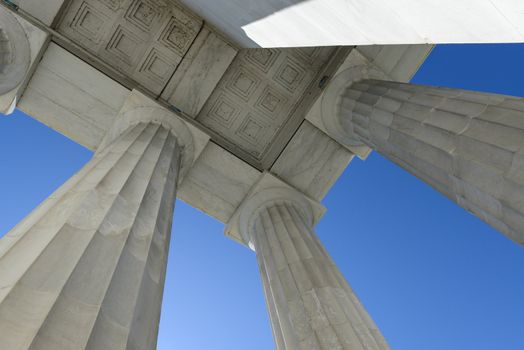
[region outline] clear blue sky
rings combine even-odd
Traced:
[[[386,337],[393,350],[524,350],[524,250],[389,161],[375,153],[366,161],[355,160],[342,176],[324,202],[329,210],[317,228],[318,234]],[[252,252],[223,236],[223,225],[179,201],[176,208],[158,349],[212,350],[266,350],[274,348],[255,257]],[[0,236],[5,233],[89,160],[92,153],[17,111],[8,118],[0,117]],[[524,45],[442,46],[436,48],[413,80],[417,83],[470,89],[524,96]]]

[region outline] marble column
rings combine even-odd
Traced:
[[[162,124],[153,122],[138,122],[130,126],[94,156],[91,161],[0,241],[0,348],[12,350],[101,349],[156,349],[156,343],[178,174],[183,153],[178,138],[172,130]]]
[[[524,99],[500,95],[460,90],[416,85],[369,79],[351,83],[340,97],[336,122],[347,143],[355,146],[366,145],[379,152],[515,241],[524,245]]]
[[[31,55],[30,43],[23,27],[13,13],[0,5],[0,113],[9,114],[13,112],[16,104],[16,93],[13,93],[23,82],[29,70]]]
[[[17,101],[23,92],[23,89],[31,74],[32,70],[38,63],[40,55],[43,53],[49,39],[49,34],[36,27],[23,19],[17,14],[9,10],[5,6],[0,6],[0,113],[5,114],[9,114],[13,112],[16,106]]]
[[[285,189],[262,190],[256,194],[242,210],[240,221],[243,238],[256,252],[277,350],[333,350],[337,349],[352,350],[385,350],[390,348],[374,323],[317,237],[312,227],[312,214],[309,206],[294,193]]]
[[[30,43],[23,27],[16,17],[8,10],[0,5],[0,95],[5,93],[17,87],[23,80],[29,68],[30,62]]]

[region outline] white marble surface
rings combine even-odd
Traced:
[[[317,219],[318,204],[269,175],[265,175],[239,209],[238,228],[243,239],[256,253],[277,350],[357,350],[389,350],[389,346],[372,320],[314,232],[313,227]],[[228,228],[236,227],[234,221]]]
[[[393,80],[403,82],[409,82],[421,65],[430,54],[434,46],[421,44],[419,45],[385,45],[359,46],[355,49],[364,56],[368,61],[371,64],[382,70],[385,74]]]
[[[304,121],[275,163],[271,169],[271,172],[292,186],[314,199],[320,200],[324,197],[352,159],[354,155],[322,131],[307,121]]]
[[[24,95],[19,104],[19,108],[29,115],[75,141],[92,150],[97,148],[106,132],[112,125],[117,114],[129,93],[127,89],[89,65],[53,43],[49,47],[28,85]]]
[[[59,13],[66,0],[44,0],[46,1],[38,0],[14,0],[13,3],[17,4],[20,8],[39,20],[46,25],[51,26],[51,25]]]
[[[482,93],[462,90],[424,86],[377,80],[364,80],[352,84],[343,92],[337,117],[343,132],[376,150],[498,230],[519,244],[524,245],[524,182],[521,175],[516,175],[523,171],[521,154],[524,149],[524,98]]]
[[[0,113],[9,113],[13,111],[20,97],[23,93],[26,85],[31,76],[38,65],[38,61],[48,45],[49,39],[49,34],[36,27],[15,13],[7,10],[3,7],[0,7],[0,11],[2,11],[4,16],[8,16],[16,21],[17,21],[23,32],[21,35],[25,35],[25,42],[17,48],[20,50],[26,46],[29,52],[19,52],[14,54],[29,56],[29,62],[25,62],[26,67],[23,68],[26,71],[25,76],[17,87],[4,94],[0,95]],[[0,22],[0,29],[2,25]]]
[[[237,53],[237,49],[209,28],[205,26],[200,32],[192,46],[184,58],[162,94],[162,98],[166,100],[184,113],[194,118],[196,117],[233,60]]]
[[[374,71],[373,75],[382,78],[405,82],[409,81],[428,56],[434,46],[431,45],[379,45],[375,46],[361,46],[351,51],[349,55],[333,76],[321,95],[315,102],[305,118],[322,131],[336,139],[339,137],[335,135],[331,135],[324,124],[323,119],[327,117],[326,114],[333,115],[336,107],[339,91],[334,85],[339,84],[340,78],[344,78],[344,73],[355,67],[369,67],[369,71]],[[350,151],[364,159],[370,154],[371,150],[368,146],[348,146],[339,140],[341,144],[345,145]],[[326,100],[328,105],[328,109],[325,108]]]
[[[0,348],[18,350],[39,349],[44,350],[67,349],[119,349],[128,348],[148,350],[155,349],[170,238],[180,154],[175,136],[160,125],[142,123],[131,128],[104,152],[98,154],[74,177],[9,233],[0,240]]]
[[[179,179],[183,180],[192,167],[194,163],[198,158],[209,141],[209,136],[191,124],[187,122],[174,112],[167,109],[154,100],[137,90],[132,90],[126,98],[111,127],[106,133],[99,147],[99,151],[103,151],[103,149],[119,138],[121,134],[131,126],[140,122],[144,123],[151,122],[158,123],[176,135],[177,143],[181,148],[181,160],[179,172]]]
[[[269,172],[262,173],[246,195],[228,222],[225,231],[225,235],[241,243],[246,245],[250,244],[248,235],[246,237],[245,220],[246,214],[253,210],[257,210],[258,207],[274,197],[286,196],[294,198],[304,209],[310,218],[310,223],[313,227],[318,223],[326,211],[326,209],[320,202],[305,195]],[[261,197],[259,193],[265,193]]]
[[[245,47],[285,47],[345,45],[455,43],[520,42],[524,42],[524,3],[520,0],[375,0],[371,1],[355,0],[277,0],[271,1],[249,0],[238,1],[224,0],[181,0],[207,20]]]
[[[249,191],[259,178],[261,173],[257,170],[214,143],[210,142],[203,151],[186,177],[179,190],[178,197],[187,203],[226,224]]]

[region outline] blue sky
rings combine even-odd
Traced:
[[[524,281],[522,274],[524,250],[417,179],[374,152],[365,162],[355,159],[323,202],[329,210],[317,228],[318,234],[386,337],[393,350],[524,350]],[[179,201],[176,208],[158,349],[268,350],[274,347],[254,253],[223,236],[223,225]],[[4,234],[90,159],[91,152],[17,111],[13,116],[0,118],[0,235]],[[459,45],[437,47],[412,82],[524,96],[524,45]]]

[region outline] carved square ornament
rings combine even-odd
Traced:
[[[233,101],[229,100],[223,93],[216,101],[215,105],[212,108],[210,115],[212,119],[224,127],[227,128],[231,127],[231,126],[238,116],[239,112],[238,108]]]
[[[109,53],[113,54],[118,57],[123,61],[128,64],[133,64],[133,62],[137,56],[142,40],[132,32],[121,26],[118,26],[112,37],[109,42],[106,49]]]
[[[279,82],[283,87],[291,92],[295,92],[305,77],[306,71],[302,65],[290,57],[286,57],[286,58],[278,70],[274,77],[275,81]]]
[[[196,26],[190,21],[184,21],[183,19],[172,16],[165,27],[160,36],[160,42],[173,49],[180,55],[184,55],[189,48],[194,38],[197,34],[201,26]]]
[[[261,94],[260,97],[256,103],[255,106],[258,110],[273,119],[284,109],[287,103],[288,99],[283,95],[279,93],[277,89],[267,86]]]
[[[266,73],[271,69],[274,63],[277,59],[280,53],[280,51],[276,49],[252,49],[247,53],[245,57],[246,61],[250,62],[257,68]]]
[[[249,114],[241,125],[236,133],[242,138],[248,142],[254,145],[258,145],[259,144],[268,128],[268,126],[264,119],[259,118],[255,115]],[[257,152],[251,152],[255,154]]]
[[[176,65],[176,62],[173,62],[159,51],[155,48],[152,48],[149,53],[145,58],[140,66],[139,72],[146,75],[150,79],[161,83],[166,81],[170,78],[169,74]]]
[[[130,22],[134,24],[138,27],[145,31],[150,31],[155,20],[156,20],[160,17],[160,13],[153,3],[147,1],[141,0],[135,0],[131,5],[126,13],[125,18]]]
[[[245,69],[239,69],[231,78],[229,82],[225,87],[244,101],[248,101],[255,91],[258,86],[260,82],[258,78],[252,73]]]
[[[70,26],[80,34],[84,36],[88,40],[92,41],[94,43],[98,43],[101,39],[104,30],[105,24],[109,18],[100,11],[95,8],[87,3],[86,2],[82,2],[75,17],[73,19]]]

